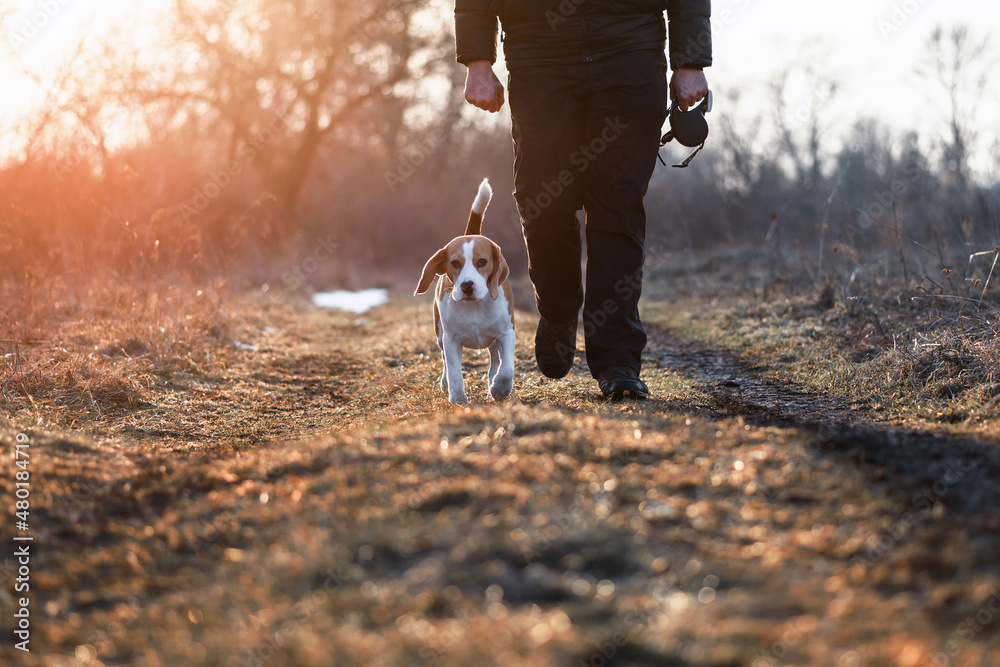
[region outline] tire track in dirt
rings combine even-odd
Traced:
[[[709,396],[714,409],[727,416],[744,418],[751,425],[798,429],[814,435],[823,449],[851,454],[861,466],[875,466],[875,479],[905,491],[948,478],[958,461],[962,467],[961,492],[944,495],[939,499],[950,512],[985,515],[989,524],[1000,523],[1000,444],[967,436],[901,427],[897,424],[874,422],[835,397],[806,391],[792,384],[763,378],[759,374],[760,366],[744,359],[732,350],[708,348],[667,331],[650,331],[648,353],[662,366],[696,380],[700,390]]]

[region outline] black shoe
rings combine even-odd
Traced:
[[[577,326],[577,319],[559,323],[550,322],[540,316],[535,338],[535,354],[539,369],[544,375],[555,380],[566,376],[572,367],[576,351],[575,346]]]
[[[640,400],[648,399],[649,393],[648,387],[639,377],[638,373],[630,368],[621,366],[612,366],[597,372],[597,379],[604,397],[612,401],[619,401],[626,398]]]

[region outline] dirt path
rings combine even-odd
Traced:
[[[716,410],[729,416],[742,418],[755,425],[785,427],[814,433],[824,447],[846,451],[860,462],[882,467],[880,478],[902,480],[905,487],[917,482],[933,482],[946,474],[953,461],[961,461],[967,465],[962,478],[962,492],[940,499],[949,510],[975,513],[985,508],[1000,508],[1000,448],[996,443],[942,433],[900,428],[892,424],[875,423],[843,402],[827,396],[805,392],[787,383],[761,379],[753,366],[742,361],[731,351],[707,349],[663,331],[652,334],[649,355],[662,365],[689,376],[698,382],[700,389],[710,396]]]
[[[171,371],[151,388],[146,411],[108,420],[90,435],[31,430],[36,553],[33,562],[34,651],[28,657],[0,644],[3,665],[184,665],[462,667],[472,664],[514,666],[861,666],[996,665],[1000,651],[1000,469],[994,445],[871,423],[836,400],[765,379],[730,351],[705,349],[663,331],[652,334],[645,374],[655,398],[642,403],[606,404],[583,367],[558,382],[543,381],[534,369],[528,335],[519,339],[516,399],[499,405],[484,399],[486,359],[470,354],[465,367],[472,406],[450,407],[435,386],[441,364],[422,302],[402,301],[359,319],[315,310],[278,309],[241,330],[240,347],[225,341],[208,364]],[[519,312],[518,328],[530,331],[532,316]],[[0,595],[5,619],[13,601]]]

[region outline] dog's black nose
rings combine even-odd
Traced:
[[[473,281],[464,281],[460,286],[463,293],[469,296],[473,295],[475,285],[474,285]]]

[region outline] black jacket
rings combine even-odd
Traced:
[[[456,0],[455,14],[457,60],[462,64],[481,59],[496,62],[498,19],[502,26],[505,59],[510,70],[522,65],[539,65],[583,62],[627,51],[654,49],[664,51],[667,34],[662,12],[666,10],[669,23],[670,68],[702,68],[711,65],[710,0]]]

